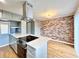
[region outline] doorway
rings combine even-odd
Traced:
[[[9,34],[9,23],[7,22],[0,22],[0,34]]]

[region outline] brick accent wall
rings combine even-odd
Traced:
[[[70,43],[74,43],[74,20],[73,16],[68,16],[66,17],[60,17],[55,19],[51,19],[43,21],[40,22],[41,30],[41,34],[42,36],[46,36],[51,38],[57,40],[65,41]]]

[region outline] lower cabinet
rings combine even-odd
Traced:
[[[33,46],[27,45],[27,58],[47,58],[47,43],[44,43],[44,44],[36,46]]]
[[[35,53],[36,55],[35,50],[33,47],[27,45],[27,58],[35,58]]]

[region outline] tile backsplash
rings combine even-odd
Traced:
[[[57,40],[65,41],[70,43],[74,43],[74,20],[73,16],[68,16],[64,17],[60,17],[58,18],[45,20],[40,22],[41,26],[40,24],[41,28],[40,31],[41,29],[41,34],[42,36],[46,36],[51,38]]]

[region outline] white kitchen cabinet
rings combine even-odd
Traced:
[[[27,29],[26,24],[27,26],[26,21],[22,20],[21,23],[21,32],[22,34],[26,34],[27,33]]]
[[[18,14],[13,13],[8,11],[2,10],[4,11],[0,11],[0,19],[2,20],[6,20],[17,21],[21,21],[22,16]]]
[[[16,54],[17,54],[17,44],[15,43],[16,44],[11,44],[11,46]]]
[[[27,45],[27,58],[47,58],[47,43],[43,45],[35,48],[31,46]]]
[[[27,58],[35,58],[36,56],[35,57],[36,51],[33,47],[32,47],[28,45],[27,46]]]
[[[19,39],[17,39],[11,35],[9,37],[9,41],[10,47],[15,51],[13,52],[17,53],[17,40]]]

